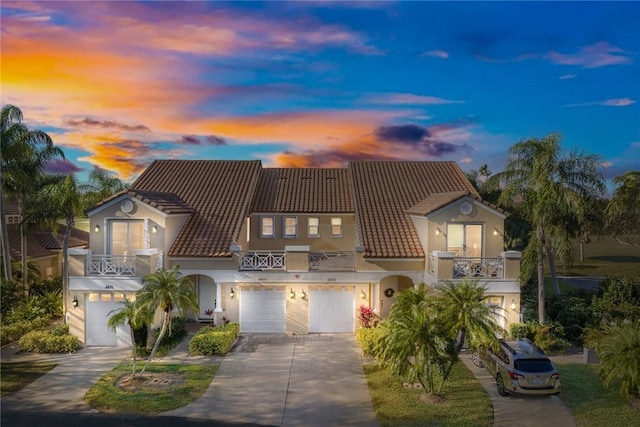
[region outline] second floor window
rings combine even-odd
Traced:
[[[297,217],[284,217],[284,237],[287,238],[293,238],[297,237]]]
[[[111,255],[133,255],[136,249],[142,249],[146,248],[144,225],[144,221],[140,220],[109,220],[110,229],[109,242],[110,244],[109,251]]]
[[[261,217],[261,219],[260,236],[264,238],[270,238],[274,237],[274,218],[272,217]]]
[[[343,229],[342,218],[331,218],[331,233],[332,237],[342,237],[343,233]]]
[[[315,217],[311,217],[313,218],[308,218],[308,237],[319,237],[320,233],[319,228],[319,218]]]

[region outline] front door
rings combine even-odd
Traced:
[[[483,226],[480,224],[450,223],[447,227],[447,251],[455,253],[455,257],[483,257],[482,238],[482,234]]]

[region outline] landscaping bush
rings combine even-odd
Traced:
[[[511,337],[517,339],[521,339],[528,338],[530,334],[530,329],[528,323],[511,323],[510,326],[510,332],[509,332]]]
[[[68,334],[60,335],[55,335],[53,331],[47,330],[42,330],[40,331],[32,331],[22,336],[18,342],[19,348],[23,351],[35,353],[68,353],[73,352],[81,347],[80,341],[74,336]]]
[[[174,348],[188,335],[185,326],[186,320],[181,317],[176,317],[171,320],[171,327],[165,334],[160,342],[156,356],[161,357],[166,355]],[[161,329],[154,329],[153,331],[154,343],[159,335]],[[140,355],[148,355],[149,351],[145,350],[145,352]]]
[[[235,323],[228,323],[217,327],[205,326],[198,331],[191,340],[189,344],[189,353],[196,355],[223,355],[227,354],[239,335],[239,324]]]
[[[379,335],[379,331],[378,328],[370,328],[362,327],[357,330],[356,335],[357,342],[358,342],[364,355],[368,357],[376,357],[376,346]]]
[[[569,346],[568,342],[562,338],[564,332],[562,326],[556,323],[548,323],[550,324],[540,325],[535,329],[534,343],[545,353],[550,354],[564,353]]]
[[[51,322],[51,318],[48,316],[44,316],[44,317],[29,321],[30,320],[22,320],[6,325],[0,326],[0,338],[1,346],[18,340],[24,335],[29,332],[46,329],[48,328]]]

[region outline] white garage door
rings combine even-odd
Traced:
[[[354,333],[355,313],[354,287],[347,287],[322,288],[314,290],[310,288],[309,303],[309,332],[314,333]]]
[[[240,326],[241,332],[248,333],[284,333],[286,325],[285,310],[285,289],[263,288],[254,288],[256,289],[242,290],[240,297]]]
[[[101,346],[131,346],[131,339],[128,325],[119,326],[115,331],[109,328],[107,324],[111,311],[116,310],[122,306],[120,301],[125,297],[121,294],[99,293],[91,293],[86,295],[86,345]]]

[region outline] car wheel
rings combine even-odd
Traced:
[[[474,365],[478,367],[482,368],[485,366],[482,360],[478,351],[475,351],[471,354],[471,358]]]
[[[502,377],[501,374],[497,374],[496,379],[497,390],[500,396],[507,396],[510,394],[509,393],[506,388]]]

